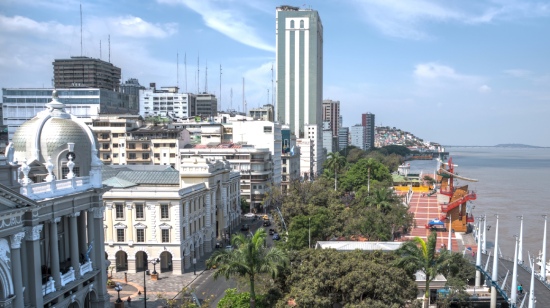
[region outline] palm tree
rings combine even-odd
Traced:
[[[328,154],[328,157],[324,164],[326,165],[324,166],[330,169],[334,169],[335,177],[335,192],[337,189],[337,171],[338,167],[343,167],[345,166],[347,162],[344,156],[340,156],[339,152],[334,153],[332,152]]]
[[[378,209],[382,209],[386,210],[391,209],[393,205],[398,203],[400,197],[390,190],[385,188],[374,190],[372,197],[370,195],[363,199],[363,204],[368,207],[373,206],[377,206]]]
[[[237,248],[229,250],[220,250],[215,252],[207,261],[207,267],[217,266],[213,276],[214,281],[223,276],[226,280],[235,275],[248,278],[250,283],[250,307],[255,308],[255,297],[254,284],[255,276],[259,274],[268,273],[275,279],[278,274],[280,266],[286,267],[289,262],[289,258],[283,250],[274,247],[269,249],[266,248],[266,239],[267,235],[264,228],[259,228],[253,236],[249,238],[242,234],[234,235],[231,240],[232,246]]]
[[[429,303],[429,286],[431,281],[439,274],[446,273],[449,267],[454,267],[453,259],[455,255],[451,254],[450,251],[445,248],[441,250],[439,254],[436,254],[437,233],[434,231],[429,235],[427,243],[422,238],[416,237],[411,241],[405,242],[397,252],[402,257],[396,260],[396,265],[403,268],[409,272],[415,272],[419,270],[425,274],[426,279],[425,306],[426,308]]]

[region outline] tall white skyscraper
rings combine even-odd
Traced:
[[[303,126],[318,125],[317,131],[322,131],[323,64],[323,28],[321,20],[317,11],[309,9],[302,9],[290,6],[281,6],[276,9],[276,62],[277,76],[276,119],[282,123],[290,126],[291,132],[299,138],[308,138],[308,134]],[[322,163],[322,134],[316,134],[314,142],[314,172],[320,172]]]

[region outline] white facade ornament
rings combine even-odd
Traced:
[[[55,180],[55,176],[53,173],[54,165],[51,161],[51,156],[49,156],[48,159],[47,164],[46,162],[45,166],[48,171],[48,175],[45,179],[46,182],[51,182]]]
[[[42,224],[31,227],[26,227],[25,230],[26,235],[25,238],[26,241],[35,241],[40,239],[40,234],[43,228],[43,226]]]
[[[28,185],[33,183],[33,181],[28,178],[28,173],[29,173],[31,169],[28,165],[27,162],[27,160],[26,157],[20,168],[21,172],[23,172],[24,176],[23,179],[20,180],[20,184],[24,186]]]
[[[57,217],[57,218],[52,219],[47,222],[51,223],[57,223],[61,221],[61,217]]]
[[[94,218],[101,218],[101,220],[104,216],[105,207],[96,207],[98,208],[93,208],[89,210],[93,210],[94,216]]]
[[[76,212],[71,214],[67,215],[70,217],[76,217],[80,216],[80,212]]]
[[[21,245],[21,242],[25,236],[25,232],[21,232],[11,235],[10,236],[11,248],[14,249],[20,249]]]
[[[66,176],[67,179],[71,179],[75,177],[75,174],[73,173],[73,169],[75,165],[75,163],[71,160],[73,159],[72,155],[69,155],[68,159],[70,160],[67,162],[67,166],[69,170],[69,172]]]
[[[91,282],[88,286],[88,292],[91,292],[93,289],[94,284],[92,283]]]
[[[3,239],[0,239],[0,260],[4,261],[7,265],[9,261],[10,263],[10,259],[7,254],[11,252],[9,243],[8,242],[5,238],[1,238]]]

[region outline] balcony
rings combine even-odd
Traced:
[[[73,267],[70,267],[69,271],[61,276],[61,285],[64,286],[70,282],[74,281],[76,280]]]
[[[111,150],[111,148],[106,148],[106,149],[102,147],[102,148],[99,149],[99,151],[104,152],[110,152]]]
[[[250,160],[251,162],[258,163],[258,162],[261,163],[266,162],[265,158],[251,158]]]
[[[126,139],[128,141],[151,141],[149,140],[153,139],[148,136],[127,136]]]
[[[140,147],[137,147],[132,149],[130,148],[126,148],[126,151],[129,152],[150,152],[151,150],[151,148],[144,149]]]

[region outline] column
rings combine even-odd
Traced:
[[[108,204],[107,206],[107,210],[106,219],[108,228],[107,231],[107,240],[109,243],[109,245],[112,245],[113,241],[114,243],[113,234],[115,231],[114,232],[113,221],[112,204]],[[103,229],[103,226],[100,227]]]
[[[79,216],[77,218],[78,232],[79,252],[79,253],[83,255],[85,254],[87,250],[86,231],[86,222],[85,211],[81,211]]]
[[[184,213],[185,219],[188,223],[187,227],[185,229],[186,235],[185,233],[185,237],[187,240],[190,236],[190,230],[192,222],[189,218],[189,201],[186,201],[185,204],[185,211]]]
[[[80,211],[69,215],[70,229],[70,252],[71,266],[75,272],[75,278],[80,280],[80,271],[79,254],[78,231],[77,221],[77,217],[80,216]]]
[[[30,305],[36,307],[43,307],[42,282],[40,250],[40,245],[39,241],[40,237],[40,233],[43,229],[43,225],[36,225],[31,227],[27,227],[25,237],[26,243],[27,261],[26,266],[28,266],[28,283],[26,286],[29,290],[29,297]]]
[[[128,241],[127,241],[129,246],[132,246],[134,242],[133,239],[133,218],[132,214],[133,204],[131,203],[127,204],[126,203],[127,213],[127,217],[126,217],[128,224],[128,228],[127,233]]]
[[[199,255],[201,258],[204,254],[204,248],[203,250],[204,243],[200,245],[199,248]]]
[[[23,284],[24,286],[28,286],[29,271],[28,266],[23,266],[22,268]],[[28,264],[27,261],[27,251],[25,242],[23,240],[23,245],[21,245],[22,264]],[[30,302],[29,289],[30,288],[26,287],[23,293],[24,299],[24,305],[25,307],[30,306]],[[26,227],[22,228],[25,232],[26,228]]]
[[[184,267],[185,269],[189,269],[191,266],[192,261],[190,251],[189,253],[188,250],[186,255],[184,255]]]
[[[87,228],[88,246],[95,242],[94,239],[95,239],[94,216],[94,212],[97,208],[92,208],[87,210],[87,216],[86,214],[87,222]],[[94,253],[95,245],[93,245],[91,253],[90,251],[89,257],[92,262],[92,266],[94,270],[99,268],[98,267],[98,261]]]
[[[50,263],[52,276],[55,282],[55,287],[57,290],[61,289],[61,278],[59,257],[58,240],[58,232],[57,223],[61,221],[60,217],[47,221],[50,223],[50,238],[49,236],[50,244],[50,259],[51,259]]]
[[[92,252],[96,260],[99,271],[97,278],[94,283],[97,287],[98,304],[97,307],[103,307],[106,305],[103,303],[109,303],[110,299],[106,289],[107,273],[104,245],[103,224],[103,212],[105,209],[103,206],[98,208],[94,208],[93,216],[94,234],[94,242]]]
[[[14,288],[15,298],[14,303],[14,307],[24,307],[23,282],[22,274],[21,257],[21,242],[25,235],[25,232],[20,232],[10,236],[11,247],[12,275]]]
[[[206,227],[210,227],[212,223],[211,220],[211,196],[210,192],[208,192],[205,197],[206,209],[207,216],[206,219]]]

